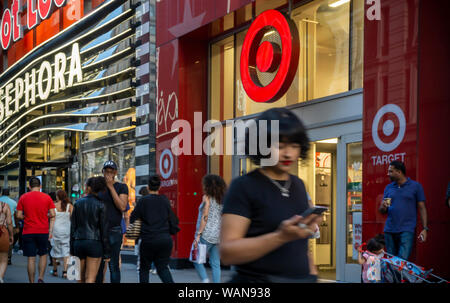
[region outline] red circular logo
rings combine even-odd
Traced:
[[[241,79],[243,86],[248,96],[253,100],[257,102],[274,102],[283,96],[289,88],[297,70],[300,50],[298,32],[294,22],[278,11],[274,10],[268,10],[259,15],[254,21],[250,27],[245,38],[242,49],[240,65]],[[267,84],[263,84],[262,78],[267,74],[271,74],[273,78],[269,80]],[[266,41],[267,37],[272,35],[278,36],[279,43],[272,41]]]

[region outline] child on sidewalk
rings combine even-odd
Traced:
[[[368,241],[367,246],[367,251],[362,251],[361,245],[358,250],[359,251],[358,258],[359,264],[361,264],[363,268],[362,273],[363,283],[381,283],[381,263],[380,259],[384,254],[384,236],[381,234],[373,238]]]

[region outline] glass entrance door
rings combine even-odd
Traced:
[[[339,175],[337,195],[338,195],[338,216],[344,222],[338,225],[337,238],[337,258],[338,262],[337,279],[342,281],[358,283],[361,282],[361,268],[358,262],[358,254],[357,247],[361,244],[362,238],[362,207],[363,203],[362,198],[362,134],[354,134],[350,135],[342,136],[338,146],[338,175]]]
[[[27,170],[27,182],[26,186],[28,186],[28,181],[31,176],[37,176],[41,181],[42,191],[46,193],[56,192],[57,190],[62,189],[67,192],[68,172],[67,167],[33,167]]]

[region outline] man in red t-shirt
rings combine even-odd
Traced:
[[[38,283],[43,283],[47,259],[47,242],[52,237],[52,233],[55,216],[55,206],[50,196],[44,193],[40,192],[41,186],[40,180],[36,177],[32,177],[29,182],[29,186],[31,191],[21,196],[17,206],[17,218],[24,220],[23,235],[23,255],[28,257],[28,275],[30,284],[35,282],[35,274],[36,254],[39,255],[39,274]]]

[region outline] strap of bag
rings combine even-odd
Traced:
[[[4,212],[4,208],[6,204],[5,202],[1,202],[1,206],[2,206],[1,208],[0,215],[3,214],[4,214],[4,221],[3,219],[3,221],[0,225],[0,227],[2,226],[6,226],[6,213],[5,215]]]

